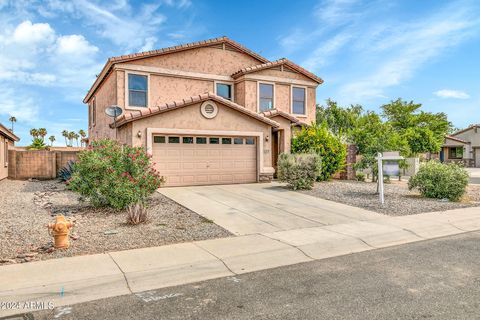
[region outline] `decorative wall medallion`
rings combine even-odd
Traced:
[[[215,118],[218,112],[218,106],[212,101],[206,101],[201,105],[200,109],[201,113],[205,118],[210,119]]]

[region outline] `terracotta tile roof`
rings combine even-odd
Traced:
[[[3,125],[0,122],[0,135],[4,136],[13,141],[18,141],[21,139],[18,137],[11,131]]]
[[[225,43],[253,57],[259,61],[265,63],[269,61],[269,60],[265,58],[225,36],[221,37],[195,42],[149,51],[118,56],[109,58],[92,86],[83,100],[84,103],[86,103],[106,76],[110,73],[114,64],[151,57],[197,48],[211,46],[217,44],[221,44]]]
[[[281,59],[270,62],[268,62],[254,66],[247,67],[236,72],[232,76],[234,79],[246,74],[251,73],[270,68],[282,65],[285,65],[322,85],[323,80],[319,77],[296,64],[285,58]]]
[[[136,120],[141,119],[191,105],[208,100],[212,100],[238,111],[267,124],[273,127],[279,127],[278,123],[261,114],[258,114],[249,110],[242,106],[216,95],[213,93],[207,93],[198,95],[177,101],[139,110],[128,112],[116,118],[116,126],[119,127],[125,124]],[[109,127],[114,128],[113,122]]]
[[[471,143],[464,140],[448,135],[444,137],[446,138],[444,139],[448,139],[451,140],[465,144],[467,144]]]
[[[261,112],[261,114],[268,118],[271,118],[276,116],[280,116],[286,119],[291,121],[293,123],[297,123],[301,122],[299,119],[285,112],[281,111],[277,109],[272,109],[267,111]]]

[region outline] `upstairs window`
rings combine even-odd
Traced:
[[[221,83],[216,83],[216,94],[228,100],[233,101],[232,89],[232,85],[231,84]]]
[[[292,90],[292,113],[294,114],[305,115],[306,113],[306,108],[305,104],[306,100],[306,95],[305,88],[299,87],[293,87]]]
[[[147,107],[148,87],[148,76],[144,75],[132,74],[128,74],[128,105],[132,107]]]
[[[267,111],[271,109],[273,109],[274,98],[274,88],[273,84],[260,83],[259,86],[259,110],[260,112]]]

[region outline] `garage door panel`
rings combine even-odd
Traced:
[[[183,139],[180,136],[180,143],[154,143],[152,148],[153,152],[152,160],[156,163],[155,167],[166,180],[166,186],[206,185],[211,184],[225,184],[257,182],[257,145],[237,144],[210,144],[182,143]]]

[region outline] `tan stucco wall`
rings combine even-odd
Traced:
[[[5,155],[5,144],[7,143],[7,139],[3,136],[0,135],[0,180],[4,179],[8,177],[8,167],[5,167],[5,158],[9,156],[7,155]]]
[[[161,104],[179,100],[193,96],[209,92],[214,92],[214,81],[190,79],[185,79],[173,77],[154,75],[150,75],[150,96],[151,102],[150,106],[155,106]]]
[[[132,123],[132,141],[133,145],[146,147],[146,128],[153,128],[183,129],[198,130],[211,130],[213,135],[218,131],[262,132],[265,137],[269,136],[269,142],[263,141],[263,157],[264,159],[263,166],[267,167],[271,167],[271,127],[267,124],[253,118],[223,105],[216,103],[219,109],[216,117],[212,119],[207,119],[200,114],[200,103],[139,120]],[[139,130],[142,134],[141,139],[136,135]]]
[[[229,50],[224,50],[220,48],[206,47],[204,48],[198,48],[160,56],[133,61],[128,63],[150,66],[154,66],[171,69],[190,71],[222,75],[230,75],[239,70],[248,66],[260,64],[261,62],[243,53]]]
[[[114,138],[115,134],[114,130],[110,129],[109,124],[113,122],[113,119],[109,117],[105,114],[105,108],[111,105],[115,105],[117,102],[117,90],[116,72],[112,72],[102,84],[101,88],[97,91],[94,97],[96,102],[96,120],[94,125],[89,128],[89,136],[91,140],[95,140],[101,138]]]
[[[276,77],[283,78],[301,80],[307,81],[311,81],[313,80],[303,75],[296,72],[284,71],[282,71],[274,69],[265,69],[256,72],[250,75],[260,75]]]

